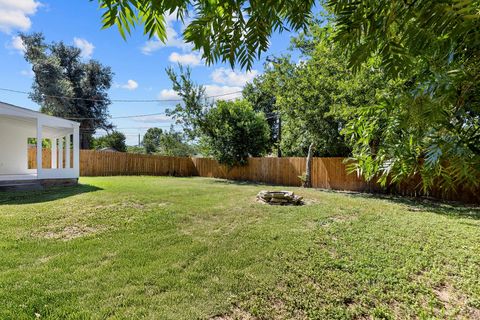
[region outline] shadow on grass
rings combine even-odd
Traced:
[[[370,199],[378,199],[407,206],[409,211],[422,213],[422,211],[426,211],[451,217],[458,218],[468,218],[478,220],[480,220],[480,206],[472,204],[467,204],[455,201],[447,201],[438,199],[422,197],[417,198],[405,196],[382,194],[365,193],[345,192],[347,194],[352,197]],[[342,192],[330,190],[330,192],[344,193]]]
[[[281,184],[277,184],[269,182],[270,183],[256,181],[242,180],[230,180],[218,178],[212,178],[213,183],[220,184],[230,185],[251,186],[271,186],[277,188],[284,188],[281,190],[288,190],[288,188],[297,188],[300,186],[286,186]]]
[[[104,190],[95,186],[84,184],[80,184],[75,186],[65,186],[51,187],[43,190],[33,191],[22,191],[4,192],[0,192],[0,205],[9,204],[25,204],[40,203],[52,201],[73,196],[80,194],[98,191],[99,190]]]
[[[323,192],[347,195],[356,198],[373,199],[377,199],[404,205],[407,206],[409,211],[416,212],[427,211],[452,217],[463,218],[468,218],[480,220],[480,205],[468,204],[456,201],[447,201],[438,199],[423,197],[414,197],[386,194],[349,191],[315,188],[313,189]],[[238,185],[243,186],[247,185],[254,186],[270,186],[277,187],[277,185],[260,182],[215,179],[212,183],[230,185]],[[289,188],[288,186],[282,186],[278,185],[278,187]]]
[[[211,181],[216,184],[235,185],[243,185],[241,186],[250,185],[252,186],[257,185],[264,185],[266,184],[261,182],[257,182],[242,180],[230,180],[218,178],[215,178]]]

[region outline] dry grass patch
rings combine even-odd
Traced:
[[[54,230],[50,230],[33,233],[32,232],[32,236],[38,238],[50,239],[67,241],[82,237],[98,234],[109,229],[105,226],[90,226],[79,224],[75,225],[67,226],[61,229]]]
[[[468,297],[460,291],[455,289],[451,284],[447,283],[443,283],[433,289],[433,292],[440,303],[442,307],[441,309],[436,308],[435,313],[439,316],[448,318],[463,319],[480,319],[480,309],[474,307],[469,304]]]

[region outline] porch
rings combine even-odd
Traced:
[[[37,180],[55,180],[72,179],[77,180],[79,175],[79,123],[56,117],[49,116],[41,113],[0,102],[0,181],[2,185],[14,184]],[[33,147],[36,151],[35,161],[34,165],[28,163],[28,151]],[[51,153],[49,164],[41,160],[47,150]]]

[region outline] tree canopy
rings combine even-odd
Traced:
[[[40,111],[55,116],[72,119],[81,123],[80,129],[81,133],[80,144],[82,149],[88,149],[95,129],[104,129],[109,130],[113,128],[109,121],[108,107],[110,103],[107,92],[111,85],[113,74],[110,68],[104,66],[95,60],[82,61],[80,57],[80,49],[67,45],[62,42],[46,44],[42,34],[35,33],[30,35],[22,34],[21,37],[26,49],[25,58],[32,66],[34,77],[30,98],[41,106]]]
[[[145,134],[143,140],[143,145],[144,149],[147,154],[151,154],[153,153],[165,156],[172,156],[185,157],[194,155],[196,151],[194,147],[188,143],[181,132],[175,132],[172,127],[169,131],[164,131],[159,128],[149,128]]]
[[[221,163],[231,166],[246,164],[248,157],[256,157],[264,155],[268,151],[269,131],[268,125],[263,114],[256,113],[248,102],[244,100],[238,100],[236,101],[218,101],[215,107],[210,109],[206,117],[207,121],[210,125],[210,129],[203,134],[202,138],[207,145],[210,154]]]
[[[159,128],[149,128],[146,132],[143,138],[143,147],[145,148],[145,152],[148,154],[156,153],[159,150],[161,142],[161,138],[163,134],[163,130]]]
[[[398,182],[418,174],[423,177],[424,188],[436,184],[448,189],[465,185],[476,186],[480,180],[480,89],[480,2],[471,0],[419,0],[413,1],[395,0],[391,1],[369,0],[352,1],[332,0],[327,2],[336,28],[335,41],[344,46],[354,70],[361,70],[370,57],[378,57],[381,66],[395,86],[388,88],[388,83],[380,105],[366,105],[350,113],[350,123],[345,132],[350,138],[359,171],[368,178],[381,175],[383,182],[389,180]]]
[[[376,93],[384,84],[381,72],[377,69],[373,69],[367,72],[352,73],[349,69],[345,54],[339,46],[333,42],[332,35],[333,30],[330,26],[322,27],[318,24],[312,24],[306,32],[293,39],[293,47],[300,50],[302,54],[300,63],[293,62],[287,57],[280,57],[267,64],[265,73],[255,79],[250,86],[255,88],[256,96],[271,97],[267,101],[275,101],[275,108],[282,118],[281,146],[283,154],[289,156],[305,156],[309,150],[310,144],[314,143],[316,156],[350,156],[350,148],[341,132],[345,125],[345,121],[342,117],[338,117],[336,112],[346,106],[357,107],[374,102],[376,98]],[[262,99],[257,101],[264,103]]]
[[[183,35],[184,40],[188,43],[192,44],[193,48],[202,52],[206,62],[210,64],[220,61],[229,63],[233,66],[238,64],[243,67],[250,68],[255,59],[269,48],[269,39],[273,32],[280,32],[286,30],[297,31],[305,27],[311,17],[311,13],[315,0],[256,1],[242,0],[216,1],[206,0],[193,1],[187,0],[168,1],[147,0],[98,0],[103,12],[103,27],[117,26],[123,38],[137,25],[142,25],[145,34],[150,38],[155,36],[164,43],[167,39],[165,16],[173,14],[186,25]]]
[[[179,103],[174,109],[168,110],[167,114],[173,117],[177,124],[182,125],[184,131],[191,140],[195,140],[199,142],[204,155],[212,156],[220,162],[232,166],[245,164],[249,156],[261,156],[271,149],[269,128],[264,115],[255,111],[247,100],[237,101],[208,101],[204,87],[196,84],[191,80],[190,69],[181,68],[178,74],[171,68],[166,70],[173,84],[173,88],[182,99],[184,103]]]
[[[122,152],[126,152],[127,150],[126,142],[126,138],[124,134],[120,132],[116,131],[113,131],[109,133],[108,134],[98,138],[94,138],[92,143],[94,148],[96,149],[109,148],[115,149],[117,151]]]

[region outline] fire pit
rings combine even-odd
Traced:
[[[303,197],[295,195],[292,191],[273,191],[261,190],[257,195],[258,200],[271,205],[303,205]]]

